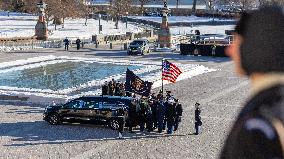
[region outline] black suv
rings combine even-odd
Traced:
[[[136,103],[135,99],[131,97],[109,96],[94,96],[92,97],[81,97],[70,101],[65,104],[46,107],[43,119],[53,125],[61,124],[63,121],[67,121],[71,122],[75,120],[78,121],[87,121],[93,123],[108,124],[112,129],[116,130],[119,129],[119,123],[118,116],[124,115],[127,121],[128,114],[128,110],[130,103],[134,104]]]

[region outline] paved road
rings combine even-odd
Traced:
[[[42,120],[42,114],[44,107],[33,104],[28,104],[20,103],[10,104],[0,103],[0,158],[81,158],[125,158],[129,159],[140,158],[177,158],[199,159],[218,158],[219,153],[232,123],[241,107],[240,105],[244,102],[248,95],[248,81],[234,76],[232,62],[226,58],[199,57],[185,56],[169,53],[154,53],[144,56],[126,56],[126,53],[122,51],[96,51],[91,48],[86,48],[79,51],[72,51],[66,52],[62,50],[39,50],[11,53],[1,53],[0,62],[4,62],[51,54],[58,55],[111,58],[123,59],[156,61],[165,58],[182,63],[187,63],[198,64],[217,69],[217,71],[193,77],[179,82],[175,84],[166,85],[165,88],[171,90],[176,97],[180,99],[184,107],[184,113],[180,129],[172,135],[160,134],[155,132],[151,133],[139,133],[138,129],[136,134],[124,133],[125,139],[117,139],[117,132],[103,126],[68,124],[52,126]],[[203,133],[197,136],[192,134],[194,130],[194,103],[197,101],[201,103],[203,126]]]

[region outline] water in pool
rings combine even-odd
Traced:
[[[5,86],[23,88],[46,89],[54,90],[54,91],[68,88],[75,87],[81,84],[85,83],[89,81],[103,79],[112,75],[120,74],[125,73],[127,68],[133,70],[138,69],[144,66],[125,65],[107,64],[95,62],[91,63],[81,62],[67,61],[60,63],[43,65],[35,68],[31,68],[22,70],[16,70],[3,73],[0,74],[0,86]]]

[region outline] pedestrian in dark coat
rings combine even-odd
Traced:
[[[176,116],[174,126],[174,130],[175,132],[178,128],[180,121],[181,123],[181,118],[183,110],[181,103],[180,105],[178,98],[176,101],[177,106],[176,104]]]
[[[201,127],[202,123],[200,114],[201,112],[200,107],[199,109],[200,104],[196,102],[195,107],[195,133],[197,136],[200,132],[201,134]]]
[[[226,49],[226,54],[230,56],[235,65],[236,72],[242,77],[248,77],[251,89],[251,96],[242,109],[237,117],[227,138],[220,156],[221,159],[284,159],[284,66],[284,17],[283,6],[278,6],[272,5],[270,6],[263,6],[258,9],[242,15],[235,29],[233,44]]]
[[[67,37],[63,40],[63,41],[65,45],[65,50],[68,50],[69,48],[69,44],[70,42]]]
[[[77,50],[81,49],[80,48],[81,40],[78,38],[76,41]]]

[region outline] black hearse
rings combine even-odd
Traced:
[[[53,125],[61,124],[62,122],[66,121],[70,122],[74,121],[78,121],[98,124],[104,124],[109,125],[112,129],[117,130],[119,127],[118,118],[123,112],[127,122],[128,110],[130,103],[135,104],[138,102],[134,98],[130,97],[112,96],[93,96],[91,97],[82,97],[74,99],[70,101],[65,104],[50,106],[46,107],[44,112],[43,119]]]

